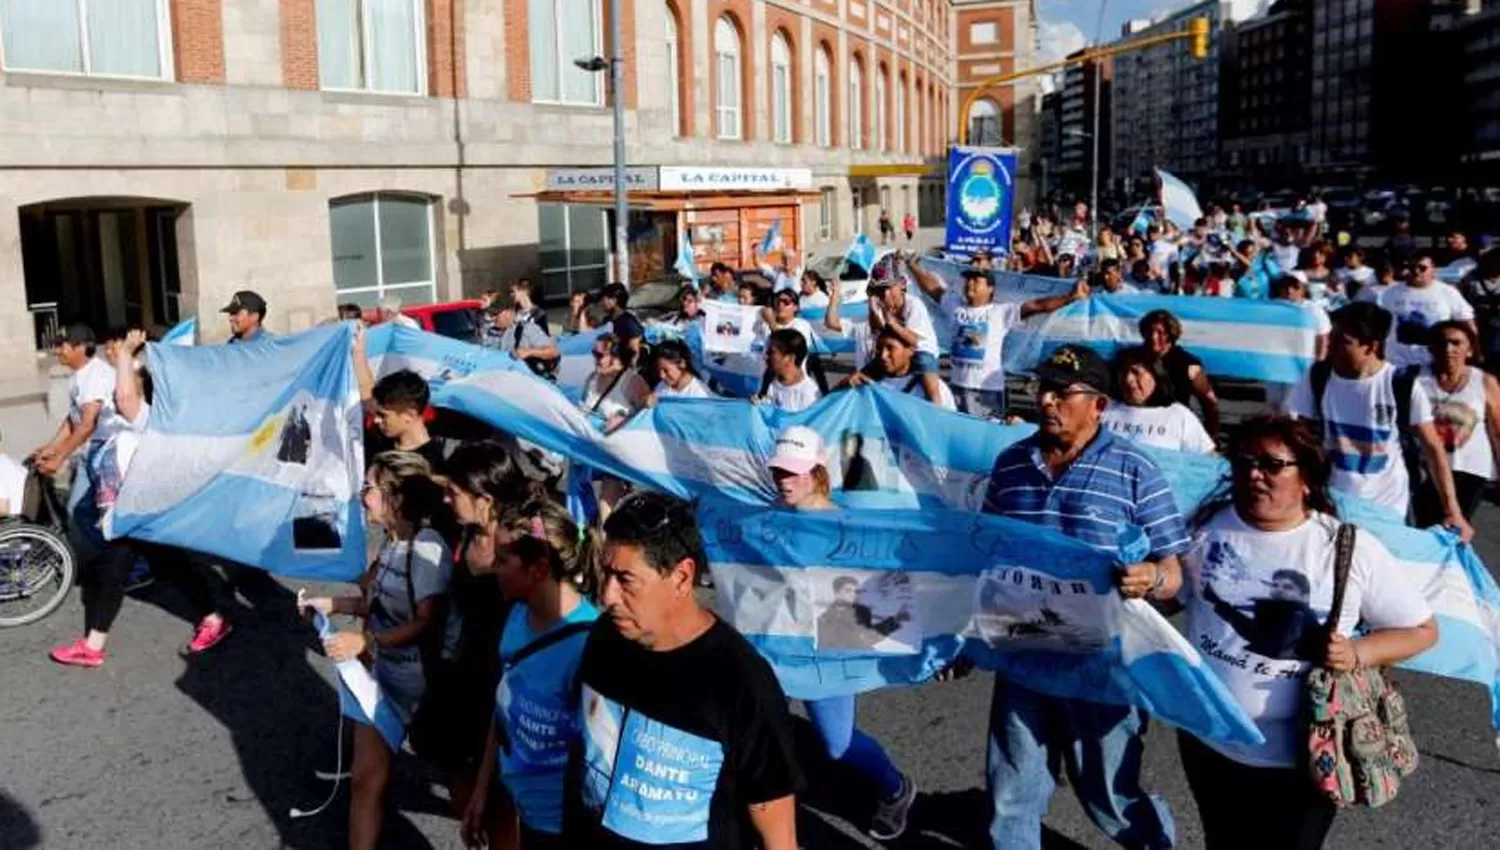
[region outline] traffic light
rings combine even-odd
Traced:
[[[1193,59],[1202,60],[1207,58],[1209,49],[1210,22],[1208,17],[1193,17],[1189,22],[1188,32],[1190,37],[1190,54]]]

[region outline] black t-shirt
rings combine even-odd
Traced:
[[[720,620],[694,642],[670,652],[653,652],[620,636],[609,616],[603,616],[594,627],[579,666],[581,740],[575,745],[568,768],[563,845],[570,848],[624,848],[665,847],[681,850],[737,850],[758,846],[758,837],[748,818],[748,806],[793,795],[802,781],[795,762],[787,703],[768,665],[739,634]]]
[[[431,437],[428,441],[412,451],[426,459],[434,472],[440,472],[447,456],[453,451],[453,441],[442,437]],[[366,430],[365,444],[366,466],[380,453],[398,448],[393,440],[386,437],[376,428],[370,428]]]
[[[631,312],[623,311],[612,319],[612,331],[618,340],[624,341],[644,336],[644,328],[638,319]]]
[[[1202,360],[1175,344],[1160,360],[1170,380],[1173,400],[1189,407],[1193,396],[1192,367],[1202,368]]]

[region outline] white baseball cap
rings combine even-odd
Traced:
[[[822,437],[814,430],[805,426],[792,426],[785,429],[777,438],[773,455],[769,463],[770,468],[784,470],[795,475],[805,475],[816,467],[825,465],[825,446]]]

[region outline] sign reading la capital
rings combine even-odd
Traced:
[[[1014,149],[954,147],[950,149],[947,180],[946,247],[950,252],[965,254],[986,251],[1002,255],[1009,253],[1014,197],[1014,179],[1018,158]]]

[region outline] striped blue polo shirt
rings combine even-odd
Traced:
[[[1054,481],[1034,434],[1013,444],[997,457],[990,479],[983,510],[1050,528],[1101,550],[1116,552],[1120,526],[1133,524],[1143,530],[1150,543],[1150,559],[1158,560],[1185,550],[1190,540],[1172,493],[1156,464],[1131,442],[1102,429],[1075,460]]]

